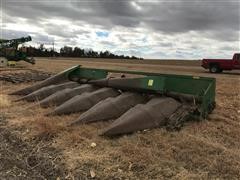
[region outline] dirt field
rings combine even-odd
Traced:
[[[42,109],[37,105],[33,107],[34,103],[18,102],[13,102],[17,97],[6,95],[13,91],[27,86],[32,83],[25,83],[16,85],[0,81],[1,85],[0,102],[0,175],[3,179],[88,179],[92,178],[99,179],[240,179],[240,142],[239,138],[240,130],[240,71],[227,72],[220,74],[210,74],[199,66],[200,61],[146,61],[105,60],[87,59],[37,59],[37,64],[33,66],[22,63],[28,68],[51,72],[57,72],[78,64],[88,67],[124,70],[138,70],[151,72],[183,74],[215,77],[217,81],[216,109],[206,120],[199,122],[190,122],[177,132],[170,132],[162,128],[132,134],[113,139],[97,136],[110,122],[104,122],[74,127],[66,127],[67,122],[76,119],[80,114],[58,117],[46,117],[43,115],[52,109]],[[97,146],[92,146],[93,142]]]

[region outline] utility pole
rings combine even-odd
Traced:
[[[54,44],[54,40],[52,46],[53,44],[53,57],[55,57],[55,53]]]

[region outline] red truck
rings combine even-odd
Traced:
[[[240,53],[235,53],[232,59],[204,59],[202,60],[202,64],[201,66],[206,69],[210,69],[208,70],[212,73],[219,73],[223,71],[224,70],[229,70],[240,69]]]

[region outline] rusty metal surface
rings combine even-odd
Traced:
[[[126,92],[116,97],[111,97],[101,101],[94,106],[90,109],[82,114],[81,115],[77,120],[71,123],[71,125],[82,123],[87,123],[105,120],[113,119],[117,118],[123,114],[125,112],[136,105],[147,101],[148,97],[137,93],[135,93]]]
[[[118,135],[122,134],[131,133],[139,130],[150,129],[163,126],[166,125],[168,119],[181,105],[180,103],[175,100],[171,98],[165,97],[156,97],[152,99],[145,105],[140,104],[131,109],[125,113],[111,124],[109,128],[102,133],[105,135],[111,136],[114,135]]]
[[[118,91],[111,88],[102,88],[98,90],[93,92],[88,93],[84,93],[80,95],[78,95],[72,98],[56,108],[55,109],[54,111],[46,115],[57,115],[68,114],[78,112],[85,111],[89,109],[97,103],[104,99],[108,98],[109,97],[114,97],[119,95],[120,94]]]
[[[39,102],[39,105],[44,108],[51,106],[58,106],[75,96],[79,95],[85,92],[91,92],[95,90],[97,90],[97,88],[91,85],[85,84],[86,85],[81,85],[78,87],[71,89],[72,88],[67,88],[57,92],[47,97]]]
[[[47,86],[33,92],[21,98],[16,100],[17,101],[24,100],[32,102],[32,101],[41,100],[58,91],[66,88],[73,88],[79,86],[79,83],[75,82],[68,82],[64,83],[56,85]]]

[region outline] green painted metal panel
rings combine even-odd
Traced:
[[[66,77],[68,77],[72,75],[75,75],[76,73],[81,71],[80,65],[75,65],[77,66],[74,66],[65,70],[62,72],[65,76]]]
[[[85,78],[90,80],[95,79],[102,79],[106,77],[108,73],[107,71],[100,69],[83,68],[82,68],[79,68],[75,70],[76,71],[71,72],[70,76],[73,77],[78,77]]]
[[[204,92],[208,85],[208,81],[207,83],[206,80],[200,78],[200,77],[196,79],[194,78],[177,77],[173,77],[169,76],[171,77],[167,77],[166,86],[167,91],[172,91],[186,94],[190,94],[198,96],[200,96],[204,94]]]

